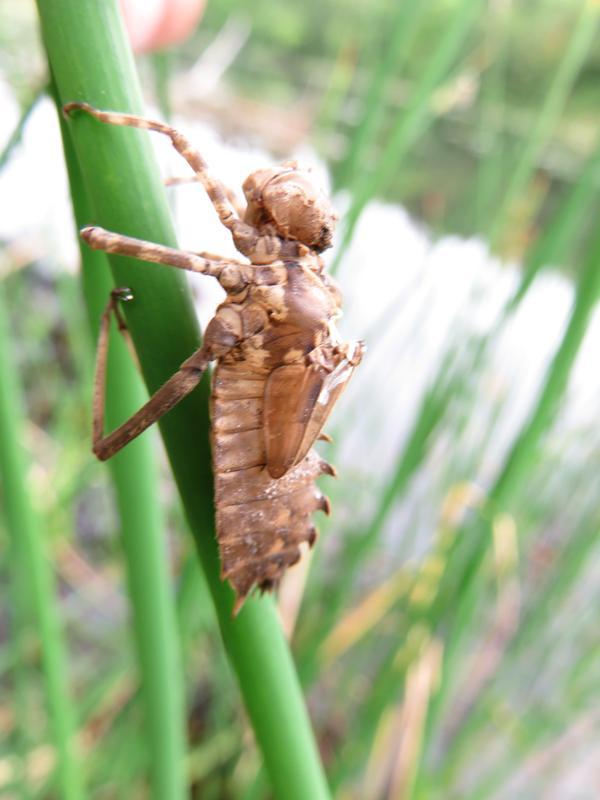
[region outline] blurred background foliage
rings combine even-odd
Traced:
[[[595,149],[597,137],[595,106],[598,60],[595,3],[560,0],[476,2],[348,2],[287,4],[274,15],[268,0],[254,3],[251,12],[241,3],[210,3],[197,35],[181,48],[181,58],[196,59],[198,50],[228,28],[242,30],[243,46],[228,70],[228,82],[244,99],[276,106],[292,128],[299,113],[318,148],[330,164],[337,188],[355,188],[357,137],[363,146],[365,119],[376,97],[375,123],[369,132],[368,146],[360,150],[360,171],[373,169],[381,160],[400,116],[437,56],[446,31],[466,9],[469,23],[429,97],[431,120],[426,131],[414,143],[400,173],[392,170],[378,188],[378,195],[407,207],[436,230],[464,234],[485,233],[511,178],[511,172],[553,91],[554,105],[538,137],[539,145],[535,154],[536,179],[520,199],[522,210],[504,244],[512,254],[520,255],[545,221],[561,193],[576,179],[587,156]]]
[[[600,155],[598,103],[598,3],[567,0],[405,0],[399,3],[306,0],[303,4],[210,0],[199,28],[180,47],[138,58],[147,100],[177,118],[204,121],[234,148],[260,145],[278,159],[309,146],[327,163],[338,203],[345,211],[333,263],[349,301],[344,335],[367,339],[370,353],[334,422],[334,445],[327,457],[340,465],[340,481],[327,486],[336,514],[326,523],[307,578],[298,570],[282,598],[283,614],[334,797],[353,799],[544,798],[590,800],[600,794],[597,773],[599,720],[596,591],[598,568],[598,387],[595,378],[600,251],[597,223]],[[162,797],[148,776],[155,752],[145,724],[144,667],[136,655],[119,520],[107,471],[89,453],[89,410],[93,356],[78,281],[48,249],[3,232],[1,346],[13,352],[14,371],[3,353],[0,404],[2,470],[0,668],[0,790],[8,797]],[[153,492],[164,501],[170,579],[185,692],[186,780],[193,797],[269,798],[269,787],[220,642],[215,616],[166,466],[163,462]],[[23,121],[0,161],[8,172],[30,105],[48,81],[32,5],[5,1],[0,8],[0,74],[22,107]],[[478,253],[473,282],[460,301],[453,290],[474,247]],[[408,264],[414,229],[426,231],[425,257]],[[452,252],[444,235],[479,238]],[[415,221],[410,229],[390,206],[404,206]],[[69,750],[70,727],[77,728],[77,757]],[[396,285],[389,275],[401,269],[408,277]],[[448,315],[436,302],[447,294]]]

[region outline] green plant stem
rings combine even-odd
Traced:
[[[509,182],[497,211],[493,216],[489,236],[492,246],[496,245],[506,223],[513,204],[525,188],[535,168],[542,150],[551,135],[573,87],[574,82],[589,52],[596,34],[596,23],[599,11],[595,4],[583,0],[580,6],[579,14],[574,33],[570,36],[567,49],[556,71],[543,104],[536,117],[535,125],[527,137],[521,154],[516,164],[511,170]]]
[[[406,106],[393,127],[387,143],[375,169],[364,173],[361,182],[356,186],[353,196],[352,204],[344,221],[343,237],[332,268],[336,269],[352,237],[357,223],[366,205],[378,190],[397,173],[399,166],[419,136],[423,134],[434,115],[434,110],[431,103],[432,93],[447,74],[458,55],[466,37],[470,30],[476,14],[480,8],[482,0],[461,0],[453,14],[451,21],[422,75],[413,90]]]
[[[116,492],[129,591],[133,613],[133,627],[136,641],[146,725],[153,798],[184,798],[187,794],[184,770],[186,746],[181,662],[173,598],[170,587],[163,517],[158,498],[159,477],[151,439],[143,434],[109,462]],[[107,374],[106,423],[111,430],[145,403],[147,396],[122,339],[112,327]],[[91,331],[94,341],[98,336],[100,316],[112,287],[107,257],[103,253],[81,247],[83,286]],[[65,121],[61,120],[63,144],[77,226],[83,226],[92,216],[92,211]]]
[[[83,798],[83,780],[74,744],[75,716],[68,693],[67,658],[59,619],[53,574],[45,550],[44,535],[40,520],[32,505],[27,484],[27,463],[21,442],[24,423],[22,412],[24,406],[16,370],[9,348],[9,327],[4,296],[4,286],[0,283],[0,472],[2,478],[4,507],[7,527],[16,559],[14,576],[30,593],[30,603],[39,633],[44,676],[52,739],[56,752],[57,785],[60,797],[69,800]]]
[[[483,155],[478,162],[477,175],[473,194],[475,231],[484,231],[489,226],[487,222],[502,183],[506,159],[503,124],[495,132],[493,123],[495,110],[500,109],[503,121],[506,101],[506,85],[509,43],[511,27],[512,9],[511,4],[496,4],[490,1],[484,18],[483,45],[486,60],[491,61],[481,75],[479,131]]]
[[[274,605],[269,597],[249,599],[236,619],[232,619],[233,593],[222,581],[215,537],[208,427],[208,380],[161,421],[161,432],[218,615],[221,632],[244,697],[247,708],[276,796],[292,800],[316,800],[330,796],[289,649],[282,632]],[[142,103],[136,73],[115,3],[98,0],[82,4],[74,0],[38,0],[43,36],[62,102],[81,100],[102,108],[141,113]],[[148,139],[142,132],[102,125],[82,114],[70,122],[76,153],[94,211],[94,222],[122,233],[171,245],[176,245],[165,198]],[[199,345],[197,323],[182,275],[171,269],[119,257],[109,257],[116,284],[131,287],[136,299],[126,307],[128,323],[149,391],[155,391]]]

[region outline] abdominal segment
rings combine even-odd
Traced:
[[[314,480],[321,474],[333,474],[333,469],[312,449],[302,460],[277,479],[271,477],[266,468],[265,439],[263,429],[263,402],[267,373],[252,372],[242,363],[219,365],[214,372],[211,405],[213,462],[215,478],[216,525],[222,565],[222,578],[229,580],[236,593],[236,612],[254,585],[265,591],[275,588],[286,570],[300,558],[299,544],[307,541],[311,546],[317,537],[311,514],[317,510],[329,511],[329,502],[316,485]]]

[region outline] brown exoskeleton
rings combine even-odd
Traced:
[[[321,474],[334,474],[334,470],[311,448],[321,431],[334,405],[362,357],[363,345],[342,343],[334,326],[342,300],[335,284],[324,272],[320,253],[330,245],[336,217],[327,197],[313,186],[309,173],[293,162],[252,173],[243,185],[247,206],[239,212],[230,192],[210,174],[202,157],[179,132],[165,124],[126,114],[100,111],[84,103],[68,103],[64,112],[83,111],[103,122],[146,129],[166,134],[194,171],[211,200],[222,224],[230,230],[236,247],[250,263],[181,251],[90,226],[80,232],[92,248],[215,276],[228,295],[205,330],[204,343],[134,416],[109,435],[104,436],[103,388],[110,316],[114,312],[124,328],[117,306],[119,290],[114,292],[102,319],[95,386],[93,450],[100,460],[108,459],[191,392],[211,361],[216,361],[212,384],[211,416],[217,533],[222,565],[222,577],[228,579],[236,592],[236,612],[253,586],[267,591],[276,587],[286,569],[299,559],[301,542],[313,543],[317,535],[310,516],[317,508],[329,512],[329,502],[313,482]]]

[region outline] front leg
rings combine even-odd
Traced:
[[[234,191],[227,186],[223,184],[222,187],[227,199],[240,219],[243,219],[246,211],[246,207],[240,200]],[[195,174],[190,176],[173,176],[165,179],[163,182],[166,187],[177,187],[183,185],[200,182],[199,175]]]
[[[176,150],[187,162],[194,171],[197,179],[204,187],[223,225],[231,230],[236,220],[236,212],[229,199],[230,193],[217,178],[210,173],[207,163],[199,152],[183,134],[169,125],[159,121],[151,120],[131,114],[99,110],[86,103],[80,102],[69,102],[63,108],[63,113],[67,118],[74,111],[82,111],[92,116],[101,122],[119,126],[125,126],[157,132],[167,136]]]
[[[239,251],[255,263],[270,263],[282,257],[297,257],[306,253],[308,249],[298,242],[283,239],[276,235],[266,235],[259,232],[254,226],[247,223],[238,215],[240,210],[231,200],[233,193],[222,184],[209,170],[207,163],[199,152],[182,133],[162,122],[147,119],[130,114],[99,110],[86,103],[72,102],[63,106],[63,112],[67,117],[74,111],[82,111],[105,123],[121,126],[127,126],[161,133],[169,137],[175,149],[179,152],[192,168],[198,181],[203,185],[221,222],[231,233],[235,244]]]

